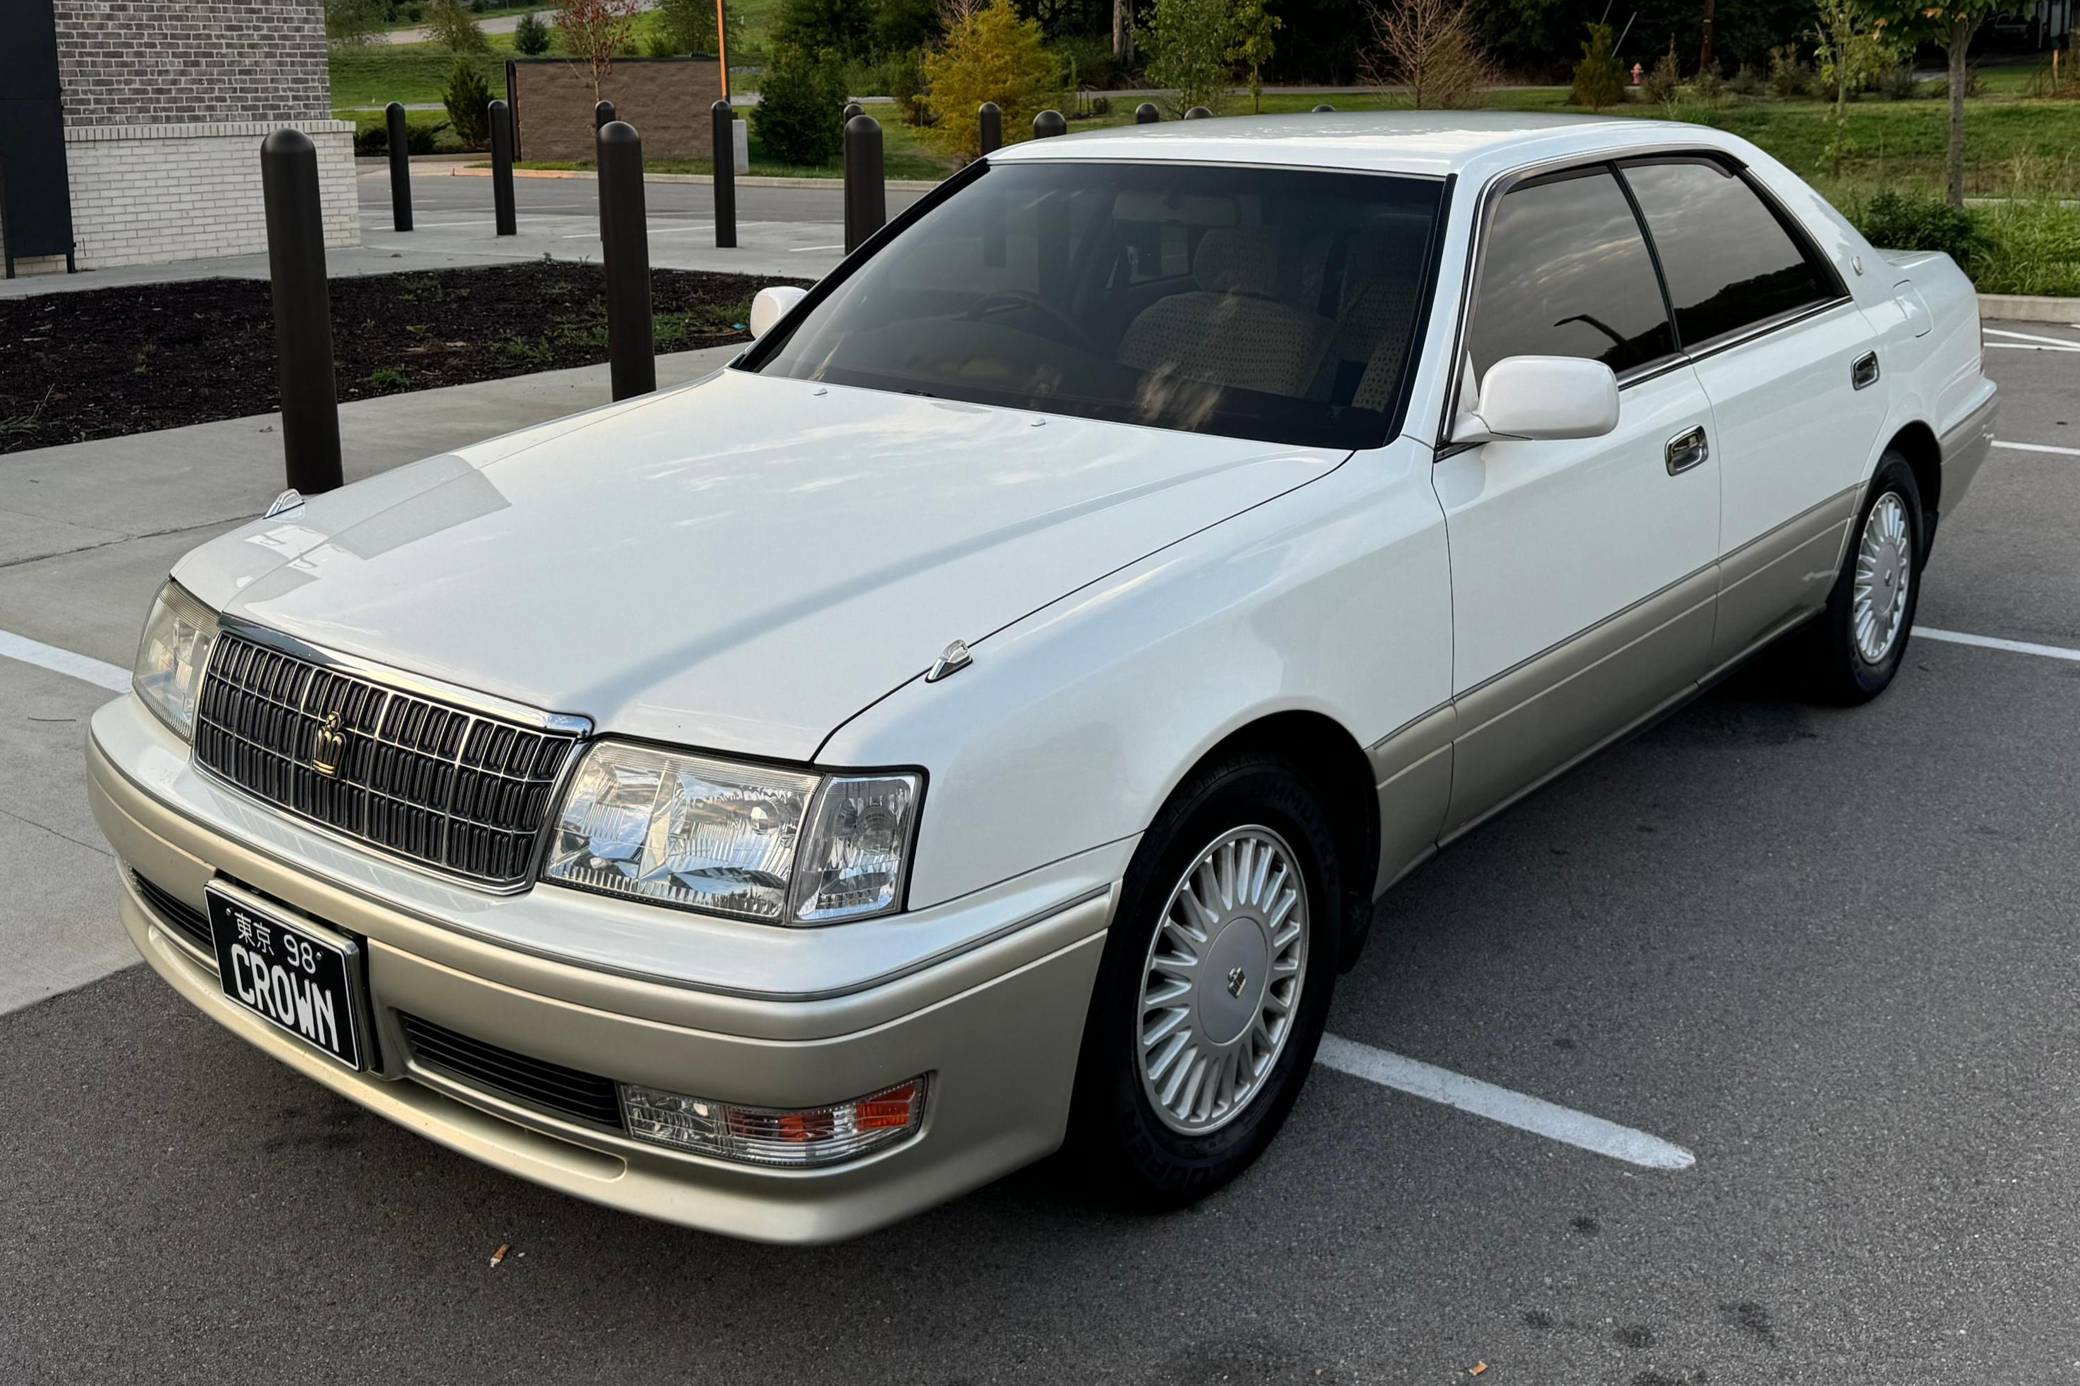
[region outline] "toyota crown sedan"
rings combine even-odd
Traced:
[[[308,1078],[456,1151],[597,1203],[744,1238],[813,1243],[864,1233],[1068,1146],[1103,1195],[1154,1209],[1189,1203],[1242,1173],[1288,1117],[1381,892],[1483,820],[1783,638],[1810,694],[1850,704],[1878,696],[1899,671],[1933,538],[1988,454],[1994,410],[1971,284],[1944,256],[1879,251],[1788,170],[1740,138],[1687,124],[1451,112],[1193,121],[1030,142],[970,165],[807,290],[764,290],[746,352],[708,377],[299,499],[184,556],[148,614],[131,692],[96,714],[87,751],[94,812],[121,860],[121,918],[146,960],[195,1007]]]

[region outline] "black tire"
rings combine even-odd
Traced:
[[[1888,451],[1882,459],[1847,539],[1843,564],[1823,614],[1806,628],[1807,670],[1813,695],[1824,701],[1840,705],[1858,705],[1876,697],[1890,685],[1903,659],[1910,638],[1918,604],[1922,563],[1927,550],[1925,524],[1919,490],[1910,466],[1898,452]],[[1855,587],[1861,544],[1872,514],[1887,496],[1897,496],[1905,513],[1908,549],[1906,601],[1893,639],[1880,658],[1870,661],[1858,645],[1855,628]]]
[[[1173,796],[1146,833],[1124,879],[1120,906],[1109,933],[1085,1026],[1067,1148],[1099,1190],[1127,1206],[1154,1212],[1181,1207],[1208,1195],[1246,1169],[1275,1136],[1306,1080],[1322,1033],[1337,972],[1344,894],[1336,841],[1320,799],[1291,764],[1266,752],[1241,752],[1202,769]],[[1149,974],[1149,952],[1174,889],[1203,852],[1231,829],[1268,827],[1291,849],[1307,890],[1306,956],[1283,1044],[1260,1083],[1225,1125],[1200,1135],[1180,1132],[1160,1118],[1142,1082],[1140,1032],[1143,981]]]

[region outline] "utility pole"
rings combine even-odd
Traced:
[[[1715,0],[1704,0],[1702,28],[1702,42],[1699,63],[1700,74],[1712,69],[1713,61],[1713,47]]]

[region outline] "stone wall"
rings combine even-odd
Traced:
[[[722,97],[722,67],[716,59],[617,59],[602,92],[615,103],[617,118],[630,122],[641,135],[646,160],[712,157],[712,104]],[[588,71],[561,58],[510,63],[511,95],[521,159],[533,161],[591,161],[594,157],[593,128],[594,92]]]

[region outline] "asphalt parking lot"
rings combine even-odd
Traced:
[[[1055,1167],[1038,1167],[883,1233],[831,1249],[775,1250],[657,1226],[534,1189],[368,1116],[235,1041],[138,965],[0,1017],[0,1379],[779,1380],[809,1382],[1400,1382],[1585,1383],[1957,1382],[2080,1378],[2080,1010],[2080,545],[2080,329],[1994,323],[1988,369],[2004,386],[2003,442],[1939,537],[1904,672],[1882,700],[1851,712],[1797,702],[1767,659],[1469,836],[1388,897],[1370,951],[1342,984],[1329,1028],[1359,1055],[1400,1056],[1497,1087],[1505,1124],[1329,1067],[1318,1068],[1281,1139],[1244,1179],[1191,1211],[1157,1219],[1121,1215]],[[13,912],[51,908],[70,873],[113,870],[54,748],[105,693],[58,672],[0,658],[0,763],[32,766],[0,795],[0,834],[23,832]],[[80,601],[189,545],[147,538],[69,558],[0,565],[0,627],[18,630],[36,564],[69,561]],[[1525,1097],[1597,1119],[1692,1157],[1652,1168],[1547,1137]],[[125,589],[105,628],[133,631],[145,599]],[[96,634],[89,655],[120,660],[116,634]]]

